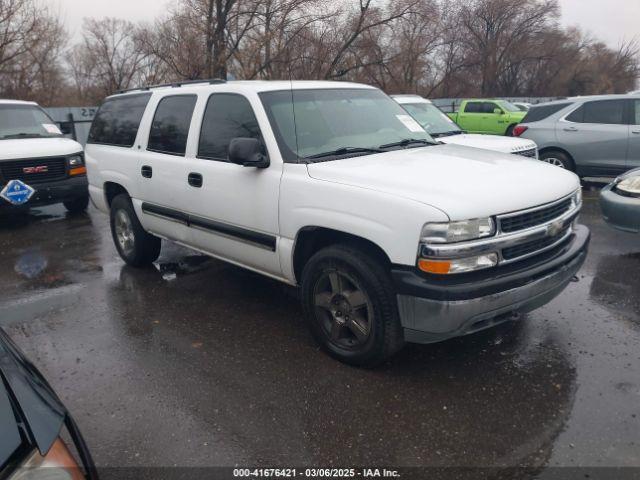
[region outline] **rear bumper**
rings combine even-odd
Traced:
[[[0,198],[0,211],[9,211],[25,209],[32,207],[54,204],[79,198],[88,196],[88,184],[86,176],[77,176],[58,181],[30,185],[36,190],[32,197],[26,204],[18,206],[13,205]]]
[[[612,183],[601,190],[600,199],[600,204],[603,214],[604,219],[613,227],[620,230],[632,233],[640,233],[640,198],[629,197],[620,195],[613,190]]]
[[[444,285],[434,279],[428,279],[413,271],[395,269],[392,273],[397,290],[398,307],[406,341],[418,343],[432,343],[475,332],[509,320],[513,313],[524,313],[543,306],[562,292],[584,263],[591,234],[585,226],[578,226],[571,239],[562,249],[538,264],[527,264],[527,268],[519,268],[514,265],[507,271],[490,278],[475,278],[470,281]]]

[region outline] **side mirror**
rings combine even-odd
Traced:
[[[495,114],[500,115],[504,114],[503,110],[499,108],[495,108],[493,112]]]
[[[264,151],[264,147],[258,139],[252,138],[238,137],[231,140],[229,147],[228,157],[230,162],[241,165],[246,167],[265,168],[269,166],[269,160]]]

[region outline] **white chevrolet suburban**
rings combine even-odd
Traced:
[[[582,204],[579,180],[574,174],[534,160],[462,146],[438,144],[393,100],[375,87],[340,82],[216,81],[147,87],[107,97],[93,122],[86,151],[90,195],[97,208],[110,214],[112,235],[119,254],[129,265],[142,266],[156,261],[164,238],[300,288],[302,303],[313,336],[332,356],[351,364],[372,366],[399,350],[404,342],[435,342],[487,328],[549,302],[566,287],[586,259],[589,231],[575,221]]]

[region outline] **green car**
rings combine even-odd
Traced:
[[[527,113],[521,110],[517,107],[509,102],[504,100],[470,99],[462,102],[458,112],[448,114],[448,116],[464,130],[471,133],[513,136],[512,135],[514,127],[523,120]]]

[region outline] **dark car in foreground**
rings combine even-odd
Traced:
[[[98,478],[90,454],[79,430],[72,417],[42,375],[25,357],[1,328],[0,331],[0,479],[17,480],[77,480],[84,479],[93,480]],[[70,449],[62,436],[70,440]]]
[[[640,233],[640,168],[630,171],[619,177],[609,185],[602,189],[600,196],[600,203],[604,218],[611,226],[620,230],[632,233]]]

